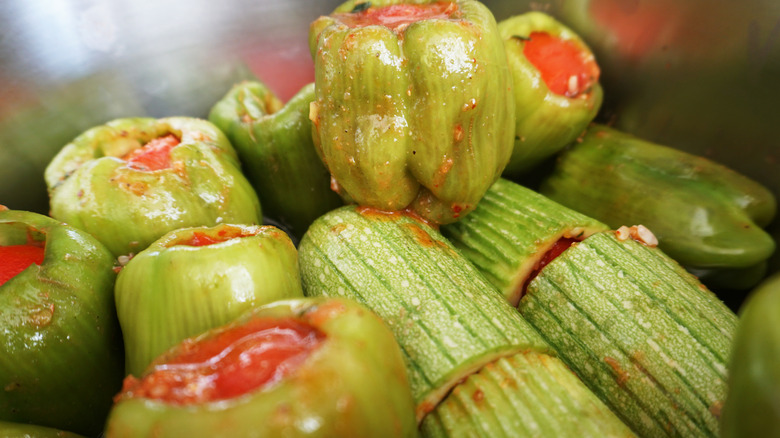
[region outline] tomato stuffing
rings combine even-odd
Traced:
[[[255,233],[249,232],[237,227],[222,227],[215,235],[211,235],[204,232],[196,231],[188,239],[180,241],[174,242],[177,245],[195,246],[196,247],[206,246],[227,241],[234,238],[248,237],[249,236],[255,235]]]
[[[526,58],[540,73],[543,81],[553,93],[571,98],[577,97],[588,92],[598,80],[600,75],[600,70],[595,60],[573,42],[556,37],[544,32],[532,32],[524,44],[523,53]]]
[[[128,162],[128,166],[137,170],[152,171],[170,168],[171,164],[170,159],[170,152],[176,145],[180,144],[180,140],[173,134],[169,134],[152,140],[148,142],[143,146],[122,157]]]
[[[573,238],[560,238],[541,258],[537,263],[533,270],[529,274],[524,284],[523,284],[521,297],[525,295],[527,288],[530,283],[542,270],[546,266],[570,247],[581,240]]]
[[[292,318],[279,319],[267,318],[255,318],[244,324],[229,329],[195,342],[185,342],[175,356],[164,363],[155,365],[151,372],[139,380],[129,375],[125,380],[119,398],[148,398],[181,405],[229,399],[237,397],[256,389],[269,386],[295,372],[324,340],[325,334],[304,321]]]
[[[20,245],[0,246],[0,285],[4,284],[9,280],[17,275],[33,264],[39,265],[43,262],[44,254],[44,249],[42,246],[27,244],[25,245]]]
[[[380,25],[396,31],[410,24],[418,21],[434,19],[450,19],[457,11],[457,4],[453,2],[438,2],[424,5],[410,4],[400,4],[377,7],[370,7],[362,11],[350,14],[339,14],[341,21],[351,27],[360,27],[374,25]]]

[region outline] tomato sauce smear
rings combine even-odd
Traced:
[[[138,170],[147,171],[153,171],[167,169],[171,167],[170,151],[180,143],[180,139],[171,133],[154,139],[148,142],[140,148],[137,149],[122,157],[128,163],[128,167]]]
[[[386,27],[396,32],[417,21],[436,19],[449,19],[458,18],[458,5],[454,2],[441,1],[428,4],[399,4],[376,7],[369,7],[358,12],[334,14],[344,24],[352,28],[378,25]]]
[[[529,274],[522,286],[522,291],[520,297],[524,296],[526,294],[528,286],[533,279],[537,277],[540,272],[551,262],[568,249],[575,244],[581,241],[581,239],[563,237],[556,241],[553,245],[540,259]]]
[[[43,246],[32,244],[25,244],[23,245],[16,245],[0,246],[0,286],[26,269],[33,264],[41,265],[43,261],[45,251]]]
[[[308,323],[292,317],[280,318],[261,317],[252,319],[244,324],[220,331],[211,336],[195,341],[185,341],[176,352],[163,363],[156,363],[148,374],[139,379],[129,375],[124,381],[122,391],[117,397],[117,401],[124,398],[146,398],[177,405],[195,404],[230,399],[270,386],[296,371],[325,339],[325,334]]]
[[[593,86],[599,81],[600,69],[593,56],[573,42],[556,37],[545,32],[532,32],[524,42],[523,53],[527,60],[536,67],[546,85],[553,93],[571,98],[575,98],[588,93]]]
[[[256,233],[247,231],[237,227],[223,227],[214,234],[198,231],[193,232],[189,238],[174,242],[172,244],[179,245],[199,247],[206,246],[223,242],[236,238],[250,237],[256,235]]]

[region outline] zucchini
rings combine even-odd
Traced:
[[[581,240],[595,232],[609,230],[608,226],[596,220],[561,205],[529,189],[505,179],[499,179],[488,191],[476,209],[458,222],[441,227],[442,234],[450,240],[506,298],[511,304],[516,306],[530,277],[542,265],[544,255],[562,239]]]
[[[527,352],[500,359],[467,378],[465,382],[455,387],[449,396],[422,422],[421,429],[425,437],[438,437],[466,435],[463,431],[475,431],[481,436],[495,438],[500,437],[533,436],[553,437],[572,436],[626,437],[635,435],[624,423],[614,420],[614,415],[557,357],[535,352]],[[500,413],[513,411],[520,415],[507,416]],[[512,391],[506,391],[505,387],[511,387]],[[540,402],[549,399],[552,403]]]
[[[626,237],[621,231],[597,233],[568,249],[548,264],[530,284],[518,307],[521,314],[540,331],[568,366],[641,436],[719,436],[718,417],[727,393],[726,381],[728,358],[737,321],[736,315],[692,275],[657,248]]]
[[[305,295],[346,297],[362,303],[383,318],[393,332],[404,354],[413,395],[417,405],[417,417],[420,422],[446,398],[451,397],[464,380],[499,361],[525,352],[552,355],[547,344],[484,277],[440,233],[415,217],[399,212],[390,213],[354,206],[346,206],[330,212],[315,221],[301,240],[299,247],[299,262]],[[605,408],[590,412],[586,415],[574,414],[558,417],[550,407],[558,403],[553,398],[540,398],[530,409],[550,421],[599,422],[620,423],[615,414]],[[484,414],[497,417],[509,422],[522,421],[522,416],[533,414],[499,400],[523,389],[517,385],[487,393],[498,404],[497,409]],[[467,429],[459,430],[458,434],[478,434],[479,413],[475,413]],[[589,391],[582,383],[578,391]],[[511,397],[522,397],[518,392]],[[553,388],[551,392],[565,389]]]
[[[653,436],[716,436],[718,413],[725,397],[727,360],[737,317],[695,277],[656,247],[655,236],[645,227],[622,227],[615,231],[603,231],[605,226],[516,184],[502,180],[492,187],[477,209],[459,223],[442,227],[442,232],[450,238],[466,257],[478,266],[495,286],[511,292],[527,280],[527,290],[519,302],[518,310],[556,350],[560,358],[638,434]],[[586,228],[591,235],[567,248],[557,248],[558,257],[548,253],[551,245],[538,242],[555,242],[565,231]],[[541,268],[529,282],[526,273],[530,264]]]

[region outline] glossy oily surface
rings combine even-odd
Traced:
[[[394,27],[372,25],[353,28],[342,24],[344,14],[361,3],[347,2],[332,16],[318,18],[311,26],[310,47],[315,63],[315,99],[311,113],[316,147],[336,183],[340,194],[360,204],[384,210],[410,209],[427,220],[436,223],[452,223],[472,211],[489,186],[499,177],[510,157],[514,136],[511,127],[515,111],[513,95],[506,93],[512,86],[503,45],[493,15],[478,1],[464,0],[456,4],[436,3],[400,8],[410,13],[409,23]],[[350,22],[360,23],[363,15],[391,13],[396,7],[386,1],[372,3],[369,9],[347,15]],[[442,7],[447,19],[438,18]]]
[[[122,368],[121,335],[114,308],[113,289],[116,276],[114,269],[115,260],[108,250],[90,235],[39,214],[7,210],[0,212],[0,252],[22,248],[37,253],[28,259],[28,267],[0,285],[0,381],[5,382],[0,393],[0,421],[37,424],[95,437],[101,430],[113,396],[121,386]],[[0,254],[0,275],[8,267]]]

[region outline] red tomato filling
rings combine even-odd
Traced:
[[[140,148],[133,151],[123,157],[128,163],[128,166],[136,170],[151,171],[160,170],[170,168],[171,164],[170,159],[170,151],[181,142],[173,133],[168,135],[153,139]]]
[[[558,38],[543,32],[532,32],[524,45],[523,52],[527,60],[533,64],[540,73],[543,80],[549,89],[554,93],[572,98],[588,92],[598,80],[600,75],[600,70],[594,59],[588,53],[571,41]]]
[[[195,247],[206,246],[222,242],[235,238],[247,237],[255,234],[236,227],[222,227],[214,236],[201,231],[197,231],[192,234],[189,239],[175,242],[176,245],[197,246]]]
[[[524,284],[523,284],[521,297],[525,295],[527,288],[530,283],[542,270],[545,267],[551,262],[574,244],[582,240],[579,239],[571,238],[564,238],[559,239],[542,257],[537,263],[533,270],[529,274]]]
[[[0,246],[0,285],[6,284],[6,282],[20,273],[33,263],[39,265],[43,262],[44,254],[44,248],[41,246],[27,244],[25,245],[20,245]]]
[[[338,14],[342,22],[351,27],[361,27],[373,25],[380,25],[396,31],[410,24],[418,21],[434,19],[450,19],[458,10],[457,4],[453,2],[447,2],[441,1],[428,4],[399,4],[376,7],[371,7],[355,13],[347,14]]]
[[[196,342],[184,342],[174,357],[164,363],[155,365],[151,372],[139,380],[129,375],[124,382],[122,392],[117,398],[138,397],[158,400],[173,404],[183,405],[230,399],[260,388],[267,387],[293,373],[303,364],[311,352],[323,342],[326,335],[306,322],[296,319],[255,318],[243,325],[231,328]]]

